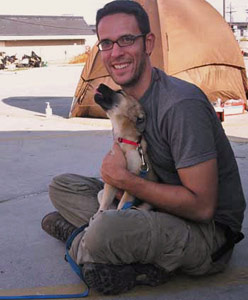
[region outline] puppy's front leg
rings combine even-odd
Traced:
[[[112,202],[113,202],[115,196],[118,189],[110,185],[105,183],[104,188],[104,189],[99,192],[98,195],[98,201],[100,205],[98,211],[98,212],[100,211],[107,210]]]
[[[125,204],[125,203],[129,202],[133,202],[135,198],[134,196],[129,194],[130,193],[125,192],[124,193],[119,203],[117,208],[118,210],[122,209]]]

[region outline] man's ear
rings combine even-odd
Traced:
[[[155,42],[155,35],[152,33],[148,33],[146,36],[146,42],[145,40],[146,46],[146,53],[150,56],[154,48]]]

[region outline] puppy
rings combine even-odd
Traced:
[[[104,84],[100,84],[94,97],[95,102],[102,107],[102,108],[106,113],[112,124],[114,141],[118,142],[125,156],[127,163],[127,169],[134,174],[142,176],[149,180],[156,181],[156,177],[151,168],[146,151],[147,145],[140,131],[138,130],[137,125],[144,123],[145,119],[145,113],[139,102],[135,99],[127,95],[122,91],[114,91]],[[107,210],[114,199],[117,191],[115,187],[105,184],[103,190],[98,193],[98,199],[100,206],[98,212],[100,211]],[[126,203],[133,203],[135,197],[125,191],[118,205],[117,209],[122,209]],[[138,207],[144,209],[149,209],[151,208],[149,204],[144,203]]]

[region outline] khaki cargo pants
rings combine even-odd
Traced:
[[[213,222],[209,224],[197,223],[182,219],[169,214],[159,212],[134,209],[122,210],[118,211],[113,209],[98,214],[95,218],[91,219],[98,209],[97,192],[103,188],[103,183],[96,179],[73,174],[63,174],[54,178],[50,186],[49,193],[54,206],[66,220],[78,227],[90,221],[89,227],[74,239],[71,249],[71,255],[75,261],[79,264],[90,262],[109,264],[128,264],[135,263],[154,264],[162,267],[169,272],[179,269],[186,274],[197,275],[210,274],[223,271],[227,263],[231,256],[232,250],[215,263],[212,262],[211,256],[225,241],[224,232],[219,227],[215,227]]]

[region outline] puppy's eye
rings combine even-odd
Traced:
[[[143,123],[144,119],[144,117],[137,117],[136,123],[138,124]]]
[[[139,116],[137,116],[136,121],[136,129],[141,133],[143,133],[145,129],[146,125],[146,118],[145,114],[139,114]]]

